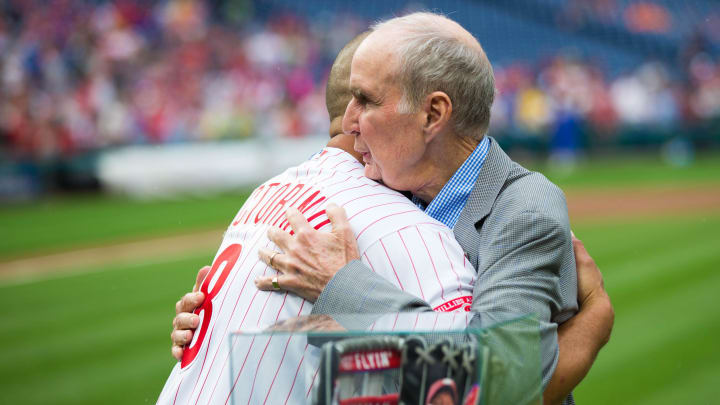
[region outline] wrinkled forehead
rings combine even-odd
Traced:
[[[349,85],[351,90],[360,88],[370,91],[380,91],[382,87],[389,85],[394,82],[395,77],[398,65],[398,59],[395,52],[396,44],[392,41],[385,40],[376,33],[372,33],[364,40],[355,53],[351,62],[350,81]]]

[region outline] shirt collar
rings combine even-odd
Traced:
[[[482,167],[488,152],[490,144],[490,138],[484,135],[483,139],[477,146],[466,160],[443,187],[436,197],[427,206],[419,199],[413,196],[413,202],[428,215],[449,227],[453,228],[457,222],[471,192]]]

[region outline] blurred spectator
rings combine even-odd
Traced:
[[[625,9],[624,16],[625,23],[630,31],[637,32],[646,32],[665,33],[671,29],[672,21],[671,16],[667,10],[662,5],[649,2],[642,1],[631,4]]]
[[[264,13],[269,18],[244,16],[254,11],[247,1],[231,6],[195,0],[140,1],[6,0],[0,3],[0,153],[15,159],[40,161],[123,144],[178,142],[251,137],[293,137],[327,133],[327,115],[324,105],[324,79],[337,50],[368,24],[357,17],[331,14],[310,18],[275,10]],[[624,128],[643,127],[669,129],[720,118],[720,64],[702,35],[717,39],[713,26],[705,24],[690,35],[681,56],[681,71],[658,62],[648,62],[612,79],[596,62],[558,53],[542,63],[527,60],[496,68],[498,94],[493,109],[491,133],[499,138],[524,137],[564,150],[580,149],[588,132],[596,140],[611,142]],[[578,23],[594,18],[601,24],[631,24],[630,30],[656,34],[682,23],[681,18],[671,19],[668,9],[649,1],[633,2],[614,0],[557,0]],[[718,21],[717,14],[710,14],[706,21]]]
[[[5,9],[0,20],[0,46],[3,56],[0,66],[0,134],[6,151],[16,158],[42,159],[110,146],[134,143],[153,143],[261,136],[298,136],[327,133],[327,120],[324,104],[324,80],[336,49],[327,49],[329,43],[344,45],[363,25],[351,22],[326,31],[309,27],[307,22],[293,15],[277,14],[263,24],[248,24],[238,27],[212,22],[205,2],[193,0],[166,1],[157,3],[128,0],[94,3],[68,0],[24,1],[3,2]]]

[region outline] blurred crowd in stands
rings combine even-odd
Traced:
[[[628,73],[609,80],[599,66],[568,56],[557,56],[538,67],[520,63],[496,70],[496,86],[498,90],[492,111],[491,130],[521,137],[548,137],[571,148],[573,131],[588,130],[598,143],[610,142],[624,130],[638,129],[663,134],[672,132],[681,133],[683,128],[690,128],[702,123],[712,122],[720,118],[720,61],[711,59],[707,54],[701,53],[691,57],[687,71],[688,75],[683,81],[672,77],[666,65],[659,62],[648,62]]]
[[[328,120],[324,104],[324,81],[335,51],[363,27],[353,21],[328,27],[310,26],[291,15],[278,15],[260,27],[251,21],[246,24],[213,23],[206,3],[199,1],[172,1],[156,3],[133,1],[93,4],[75,1],[19,1],[7,3],[0,24],[0,134],[4,149],[12,154],[40,158],[115,145],[138,143],[156,143],[256,136],[297,136],[327,132]]]
[[[194,141],[254,137],[293,137],[327,133],[328,119],[324,104],[324,88],[327,72],[338,49],[368,23],[347,15],[309,21],[291,14],[275,13],[264,19],[246,17],[247,2],[235,2],[235,10],[222,9],[222,18],[209,2],[190,0],[148,2],[127,0],[111,2],[3,0],[0,27],[0,157],[39,160],[118,145]],[[677,128],[720,118],[720,60],[700,47],[685,55],[679,72],[660,62],[649,62],[616,77],[608,77],[601,64],[560,53],[549,60],[525,62],[495,67],[498,93],[493,111],[492,133],[497,136],[535,137],[569,145],[578,127],[590,128],[595,136],[613,139],[620,128],[638,126]]]

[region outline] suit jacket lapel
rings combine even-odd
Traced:
[[[497,197],[509,174],[512,162],[499,146],[496,140],[491,137],[491,144],[485,161],[465,206],[453,230],[455,237],[459,242],[473,266],[477,269],[480,237],[476,228],[476,224],[487,216],[490,212]]]

